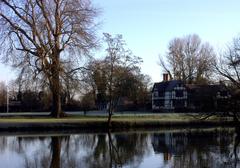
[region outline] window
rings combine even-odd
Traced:
[[[220,93],[220,97],[221,96],[223,97],[228,96],[228,92],[226,91],[221,91]]]
[[[164,97],[164,92],[159,92],[159,97]]]
[[[154,105],[162,107],[163,105],[164,107],[164,100],[154,100]]]
[[[183,90],[176,90],[175,93],[176,93],[176,97],[183,97]]]

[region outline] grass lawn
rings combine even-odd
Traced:
[[[196,115],[192,114],[185,114],[171,113],[167,113],[165,114],[137,114],[117,115],[113,115],[112,120],[114,122],[124,122],[137,123],[164,122],[164,123],[169,122],[188,122],[201,121]],[[90,115],[92,116],[73,115],[70,115],[67,117],[61,118],[55,119],[57,118],[41,117],[19,117],[21,116],[13,117],[8,117],[0,118],[0,124],[3,123],[83,123],[102,122],[106,122],[107,120],[107,116],[96,116]],[[217,116],[212,116],[207,119],[203,121],[225,121],[230,119],[228,118],[221,118]]]

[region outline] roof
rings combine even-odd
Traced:
[[[215,91],[224,91],[228,89],[223,85],[204,85],[190,84],[186,84],[187,89],[191,89],[189,90],[194,89],[208,90]]]
[[[216,92],[223,91],[228,91],[226,87],[223,85],[201,85],[191,84],[187,84],[186,86],[188,91],[194,91],[194,94],[197,94],[198,96],[202,95],[200,96],[211,96],[209,95],[214,96],[218,93]]]
[[[174,89],[174,86],[175,88],[178,84],[182,84],[184,83],[180,80],[173,80],[169,81],[166,81],[155,83],[154,84],[152,92],[153,92],[156,87],[159,91],[165,91],[163,92],[167,91],[170,91]]]
[[[219,85],[203,85],[191,84],[187,84],[185,85],[189,92],[193,90],[201,94],[211,95],[215,95],[218,91],[228,91],[225,85],[217,84]],[[179,84],[184,84],[184,82],[180,80],[173,80],[169,81],[165,81],[156,83],[155,82],[152,90],[152,93],[156,87],[158,91],[163,91],[163,92],[167,91],[171,91],[172,90]]]

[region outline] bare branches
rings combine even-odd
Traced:
[[[20,33],[26,37],[30,42],[36,46],[34,47],[38,47],[37,43],[34,41],[33,40],[28,34],[26,31],[27,30],[25,30],[16,23],[13,22],[15,21],[13,21],[5,15],[1,13],[0,12],[0,17],[4,18],[5,20],[5,22],[6,20],[14,31],[15,29],[15,33]]]
[[[202,43],[200,39],[197,35],[191,35],[181,38],[176,38],[171,41],[170,41],[168,49],[169,50],[166,56],[166,61],[162,58],[160,56],[159,61],[159,65],[173,78],[182,80],[188,83],[193,83],[193,82],[197,83],[202,82],[203,79],[208,79],[211,74],[212,70],[212,63],[215,59],[215,55],[212,47],[207,43]]]
[[[168,68],[162,57],[159,55],[159,60],[158,65],[162,67],[164,70],[165,71],[167,72],[170,77],[170,80],[174,79],[173,78],[172,74]]]
[[[231,81],[233,85],[237,87],[238,88],[240,88],[240,62],[240,38],[238,37],[239,38],[235,38],[232,43],[222,55],[219,59],[217,63],[216,61],[215,68],[216,72],[225,78]]]
[[[43,80],[47,80],[53,95],[53,106],[55,111],[60,111],[60,99],[61,79],[63,76],[63,72],[70,72],[63,77],[72,77],[69,75],[74,75],[79,66],[75,63],[82,55],[65,54],[69,51],[81,51],[78,53],[88,53],[90,49],[96,46],[95,42],[96,42],[94,26],[95,26],[94,20],[97,15],[97,10],[91,5],[90,0],[38,0],[25,0],[21,1],[17,0],[2,0],[0,8],[0,39],[5,48],[3,57],[8,58],[11,53],[12,66],[20,68],[27,68],[34,79],[38,76],[43,78]],[[72,66],[66,66],[67,63],[63,60],[70,60]]]
[[[2,29],[5,33],[10,28],[12,32],[14,31],[16,36],[9,34],[15,42],[15,46],[21,45],[21,47],[17,47],[18,50],[23,51],[30,52],[35,55],[38,53],[38,55],[51,55],[54,48],[58,48],[58,52],[61,52],[69,47],[72,49],[83,50],[81,51],[87,52],[91,47],[95,47],[94,22],[93,18],[97,15],[96,11],[88,0],[70,1],[54,1],[54,4],[47,0],[48,1],[25,0],[23,5],[16,5],[15,0],[6,1],[2,1],[4,10],[0,10],[0,16],[2,20],[2,24],[6,24],[3,22],[7,22],[9,26],[3,26],[7,29]],[[7,11],[8,7],[10,9]],[[56,22],[51,22],[54,20]]]

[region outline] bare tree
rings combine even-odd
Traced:
[[[126,48],[126,45],[121,35],[112,36],[106,32],[104,35],[104,41],[106,45],[106,56],[101,59],[91,60],[86,67],[85,71],[84,82],[87,83],[89,89],[87,90],[92,90],[92,95],[91,97],[95,99],[96,104],[98,104],[100,109],[104,109],[107,105],[108,117],[108,121],[110,127],[111,125],[111,118],[121,97],[128,96],[135,93],[132,92],[137,91],[137,84],[141,79],[141,83],[145,78],[140,73],[140,68],[139,66],[142,61],[141,57],[134,56],[130,50]],[[144,89],[142,85],[143,90]],[[89,92],[86,93],[89,94]]]
[[[212,47],[207,43],[202,43],[200,38],[196,35],[188,35],[188,36],[181,38],[176,38],[169,42],[168,52],[164,60],[163,57],[159,57],[159,65],[169,74],[171,79],[177,79],[185,81],[187,83],[201,83],[204,79],[207,80],[211,74],[212,72],[212,64],[215,58],[215,55]]]
[[[237,37],[233,39],[233,41],[227,48],[220,56],[218,60],[214,65],[215,65],[216,72],[222,76],[226,79],[228,79],[233,85],[239,89],[240,89],[240,37]]]
[[[15,67],[28,69],[31,73],[34,79],[39,78],[46,80],[52,93],[52,100],[53,100],[51,117],[59,117],[62,113],[60,96],[61,88],[61,75],[65,73],[65,68],[64,64],[70,59],[76,66],[79,61],[79,56],[83,54],[88,54],[90,49],[96,46],[95,30],[96,26],[94,19],[97,15],[98,11],[91,3],[90,0],[0,0],[0,37],[3,57],[6,62],[10,62]]]
[[[223,53],[219,56],[219,58],[215,63],[215,69],[218,74],[228,81],[231,87],[229,87],[231,92],[232,89],[232,97],[229,110],[227,114],[225,115],[232,117],[233,117],[234,121],[238,122],[239,124],[240,118],[240,112],[239,114],[240,106],[239,102],[240,96],[240,91],[239,93],[240,87],[240,37],[236,37]]]
[[[129,87],[130,88],[132,87],[126,83],[129,81],[131,74],[134,74],[134,72],[138,72],[140,70],[138,65],[142,62],[141,58],[133,55],[131,51],[128,49],[126,49],[126,45],[123,39],[122,40],[122,35],[118,35],[115,37],[113,37],[109,34],[105,33],[104,35],[104,39],[107,45],[106,52],[106,56],[104,61],[106,66],[105,70],[106,74],[106,79],[108,98],[108,106],[109,104],[108,111],[109,114],[108,119],[108,124],[111,128],[111,118],[118,102],[119,98],[125,94],[126,93],[130,93]]]

